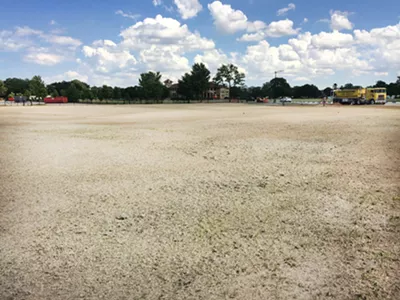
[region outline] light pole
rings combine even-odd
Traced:
[[[273,72],[275,73],[275,79],[273,87],[274,103],[276,103],[276,90],[275,88],[276,84],[277,74],[280,73],[284,72],[284,70],[281,70]]]

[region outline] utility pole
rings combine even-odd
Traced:
[[[276,91],[275,87],[276,83],[276,80],[275,81],[273,87],[274,103],[276,103]],[[277,78],[277,74],[283,72],[284,72],[284,70],[281,70],[273,72],[275,73],[275,79],[278,79]]]

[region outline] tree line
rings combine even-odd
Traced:
[[[95,99],[104,100],[120,100],[127,101],[149,99],[156,102],[168,98],[170,94],[169,88],[161,80],[162,76],[160,72],[149,72],[140,74],[139,85],[124,88],[105,85],[99,86],[91,86],[79,80],[56,82],[46,85],[40,76],[35,76],[31,79],[8,78],[4,81],[0,81],[0,97],[29,96],[33,95],[41,99],[49,95],[54,97],[61,96],[67,96],[70,102],[76,102],[80,99],[91,100]],[[291,87],[285,78],[275,78],[261,86],[248,87],[244,85],[245,74],[240,72],[237,66],[229,64],[220,66],[212,80],[215,84],[226,86],[230,91],[230,98],[237,98],[247,100],[253,100],[259,97],[277,98],[285,96],[290,96],[296,98],[317,98],[332,95],[333,89],[343,89],[360,87],[349,83],[339,87],[335,84],[322,90],[312,84]],[[192,70],[188,73],[184,74],[178,82],[177,91],[181,100],[199,100],[204,98],[204,93],[208,90],[211,79],[211,73],[203,63],[197,63],[192,66]],[[400,96],[400,75],[395,82],[389,83],[379,80],[372,87],[385,87],[389,95]]]

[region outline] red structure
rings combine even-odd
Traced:
[[[61,97],[50,97],[44,98],[44,102],[47,103],[68,103],[68,98],[66,97],[59,96]]]
[[[9,101],[14,101],[14,98],[13,97],[9,97],[8,100]]]

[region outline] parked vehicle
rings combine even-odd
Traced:
[[[15,96],[14,99],[15,103],[25,103],[27,100],[28,99],[24,96]]]
[[[360,104],[375,104],[377,103],[382,104],[386,104],[387,93],[386,88],[357,88],[353,89],[334,90],[334,97],[333,102],[343,104],[351,104],[355,105]]]
[[[44,98],[44,102],[47,103],[67,103],[69,98],[65,97],[59,96],[61,97],[48,97]]]
[[[280,103],[281,102],[291,103],[292,102],[292,98],[288,97],[283,97],[280,99]]]
[[[258,103],[268,103],[269,101],[270,100],[266,97],[264,98],[258,97],[255,101]]]

